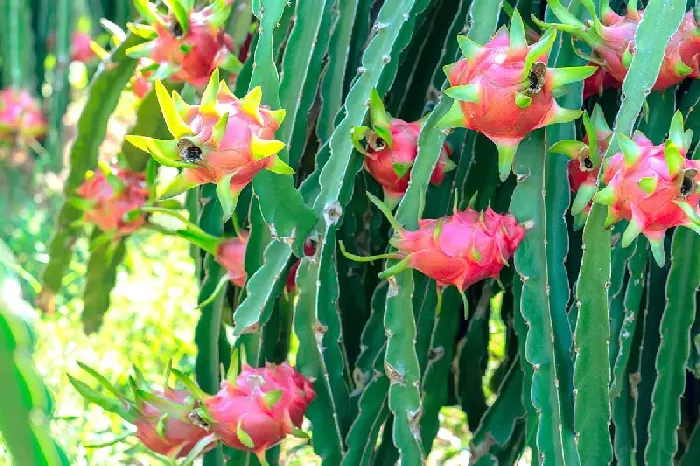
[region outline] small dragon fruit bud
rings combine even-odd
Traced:
[[[286,293],[293,293],[296,289],[296,275],[298,268],[301,263],[301,260],[296,260],[292,265],[288,273],[285,288]],[[316,251],[315,243],[311,240],[306,240],[303,246],[303,251],[305,256],[311,256],[315,255]]]
[[[91,46],[92,39],[90,35],[84,32],[76,31],[71,35],[71,61],[85,63],[87,63],[97,57]]]
[[[463,211],[454,210],[453,215],[435,219],[419,220],[419,230],[409,231],[403,228],[396,222],[387,206],[370,194],[368,194],[371,201],[386,215],[395,231],[395,235],[389,242],[398,252],[369,257],[356,256],[347,252],[341,242],[341,251],[348,258],[360,261],[367,261],[383,258],[402,259],[398,263],[381,273],[379,278],[388,278],[408,268],[416,269],[437,282],[438,286],[454,285],[461,293],[473,284],[489,277],[497,278],[502,269],[508,262],[524,237],[526,229],[510,214],[499,214],[489,208],[482,213],[469,208]]]
[[[666,229],[678,226],[686,226],[700,233],[700,191],[697,186],[700,181],[700,161],[686,159],[687,150],[692,140],[692,130],[684,132],[682,115],[679,111],[673,117],[669,138],[664,144],[655,146],[639,132],[633,140],[623,135],[618,135],[621,151],[604,162],[604,180],[607,186],[593,196],[593,201],[608,206],[607,227],[622,219],[628,220],[629,224],[622,237],[622,245],[626,248],[641,232],[648,238],[656,261],[661,267],[664,262],[664,237]]]
[[[207,183],[216,183],[218,196],[224,209],[225,220],[231,217],[239,192],[263,169],[282,174],[292,174],[293,170],[276,154],[286,145],[273,137],[284,118],[285,110],[272,111],[266,106],[261,105],[262,92],[260,87],[253,88],[244,98],[239,99],[234,96],[224,81],[219,82],[219,72],[215,70],[203,95],[201,104],[192,106],[185,103],[176,91],[171,96],[159,80],[155,81],[155,88],[164,118],[174,140],[158,140],[141,136],[129,135],[125,138],[135,146],[151,154],[156,161],[166,166],[183,168],[182,172],[160,193],[160,198],[169,198],[195,186]]]
[[[260,458],[267,449],[277,444],[289,434],[304,435],[300,430],[307,407],[315,399],[315,393],[311,382],[287,363],[276,365],[268,363],[265,368],[253,368],[244,364],[240,374],[231,374],[222,382],[220,391],[213,397],[204,400],[201,410],[203,418],[211,432],[216,433],[223,443],[234,448],[256,453]]]
[[[574,217],[576,229],[582,227],[590,210],[592,197],[596,193],[601,162],[609,144],[612,132],[599,105],[596,105],[590,117],[584,113],[583,120],[586,133],[583,142],[577,141],[559,141],[550,148],[551,152],[567,155],[571,159],[568,165],[568,175],[571,191],[576,194],[571,209],[571,213]]]
[[[141,15],[150,25],[130,26],[130,30],[149,41],[127,49],[127,55],[134,57],[146,57],[161,65],[158,74],[161,78],[169,77],[172,81],[189,83],[196,86],[205,85],[214,69],[221,68],[234,72],[240,70],[240,63],[232,52],[233,44],[231,37],[223,30],[225,23],[231,12],[231,1],[216,1],[210,6],[198,11],[192,8],[193,2],[185,2],[181,0],[173,0],[166,3],[172,8],[171,15],[163,16],[152,3],[145,1],[134,1],[135,5]]]
[[[597,68],[588,66],[553,69],[547,67],[547,58],[555,39],[556,31],[550,28],[535,44],[528,46],[523,21],[516,9],[513,13],[510,31],[502,30],[483,47],[464,36],[458,36],[458,43],[465,57],[456,63],[445,67],[448,79],[452,87],[445,90],[446,95],[455,99],[454,105],[437,125],[443,128],[464,127],[481,132],[497,145],[499,157],[499,174],[502,181],[508,177],[519,142],[532,130],[553,124],[572,121],[581,115],[580,111],[561,108],[554,99],[554,91],[568,84],[582,80],[592,75]]]
[[[47,121],[36,100],[25,90],[8,88],[0,91],[0,142],[13,139],[15,137],[31,137],[39,139],[43,137],[47,130]]]
[[[608,5],[604,5],[601,18],[596,17],[594,4],[589,0],[581,1],[593,17],[592,22],[584,24],[564,7],[559,0],[547,0],[548,5],[563,24],[551,25],[540,23],[542,27],[554,26],[570,33],[576,38],[585,42],[593,49],[594,57],[589,57],[598,64],[621,85],[627,73],[636,49],[635,39],[637,28],[645,12],[636,10],[636,2],[630,3],[625,16],[618,16]],[[685,15],[676,33],[670,38],[657,79],[652,90],[664,90],[679,83],[686,77],[700,78],[700,27],[691,10]]]
[[[422,122],[418,121],[410,123],[389,116],[376,90],[373,90],[370,99],[370,112],[373,128],[361,127],[355,128],[352,133],[353,141],[359,151],[365,155],[365,168],[370,174],[382,187],[384,191],[384,202],[392,207],[396,205],[406,192],[410,179],[410,172],[418,152],[418,138],[421,128]],[[438,162],[431,177],[431,183],[437,185],[441,183],[445,174],[455,168],[455,164],[449,158],[451,154],[448,144],[445,142]],[[366,147],[362,147],[359,142],[364,137],[367,141]]]
[[[151,390],[144,387],[134,379],[130,377],[132,396],[123,394],[103,376],[93,369],[81,363],[77,364],[99,383],[110,396],[91,388],[85,383],[68,374],[69,381],[74,387],[87,401],[95,403],[107,411],[115,413],[136,427],[136,437],[151,451],[174,458],[190,455],[196,456],[214,447],[216,439],[196,421],[191,414],[202,396],[196,384],[186,381],[186,385],[196,393],[186,390],[174,390],[167,387],[163,390]],[[173,369],[180,379],[184,377]]]
[[[125,168],[121,168],[116,165],[110,166],[100,165],[100,169],[95,172],[88,172],[86,179],[79,187],[76,192],[79,197],[70,199],[71,204],[83,210],[84,214],[83,219],[85,223],[93,224],[105,232],[109,232],[118,237],[130,234],[142,226],[145,221],[145,216],[140,210],[149,199],[149,193],[143,173],[137,173]]]
[[[227,276],[234,285],[241,288],[244,287],[246,279],[245,264],[245,254],[249,236],[249,232],[244,231],[240,231],[238,237],[222,239],[219,243],[216,250],[216,261],[220,264],[227,270]]]

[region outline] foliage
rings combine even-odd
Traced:
[[[41,172],[61,166],[64,131],[61,121],[70,93],[66,65],[71,12],[90,13],[95,31],[100,15],[107,33],[92,47],[100,58],[87,67],[90,81],[71,147],[61,202],[49,248],[41,283],[28,281],[43,310],[83,324],[90,340],[138,315],[119,351],[81,359],[127,391],[126,361],[139,359],[149,379],[162,372],[166,358],[196,377],[186,387],[198,401],[218,392],[225,371],[237,369],[242,354],[252,367],[289,360],[314,386],[315,395],[306,412],[309,445],[290,440],[262,452],[239,423],[202,456],[204,466],[317,462],[325,466],[380,465],[453,461],[479,465],[513,464],[523,457],[541,465],[686,464],[700,447],[697,396],[700,353],[697,293],[700,267],[694,253],[700,241],[700,163],[698,157],[700,74],[700,2],[689,0],[288,0],[135,1],[133,9],[92,1],[89,11],[65,1],[9,0],[2,7],[20,20],[1,34],[3,84],[51,91],[45,149],[25,124],[11,142],[39,153]],[[125,109],[134,114],[109,155],[103,146],[113,121]],[[198,287],[197,309],[176,320],[184,291]],[[139,173],[141,197],[129,200],[124,167]],[[50,30],[32,16],[42,14],[57,28],[54,51],[44,46]],[[180,421],[207,424],[207,413],[196,406]],[[40,63],[55,64],[45,69],[22,59],[33,42]],[[271,390],[260,411],[272,410],[285,390]],[[451,424],[460,439],[446,448],[443,426]],[[4,209],[33,217],[25,199]],[[81,185],[100,180],[102,195],[87,195]],[[14,233],[7,243],[23,252],[25,235]],[[153,338],[164,325],[178,325],[169,338]],[[154,285],[153,275],[175,276],[178,282]],[[313,451],[314,459],[294,460],[296,448]],[[37,328],[61,324],[50,314]],[[286,433],[305,435],[284,418]],[[126,427],[112,419],[117,438]]]

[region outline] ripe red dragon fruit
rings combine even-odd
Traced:
[[[636,10],[636,3],[628,5],[626,16],[618,16],[608,5],[604,3],[601,20],[596,16],[593,3],[589,0],[582,1],[593,17],[592,22],[582,23],[563,6],[559,0],[547,0],[548,4],[562,24],[553,25],[568,32],[578,39],[587,43],[593,50],[593,59],[601,64],[602,68],[621,84],[624,80],[636,50],[635,36],[637,28],[645,12]],[[655,90],[664,90],[679,83],[686,77],[700,78],[700,28],[691,10],[685,15],[678,30],[669,40],[659,74],[653,88]]]
[[[134,57],[146,57],[162,65],[158,74],[161,78],[169,77],[174,82],[184,82],[197,86],[206,84],[215,68],[224,68],[231,71],[237,71],[240,67],[240,63],[232,52],[234,47],[231,37],[222,29],[231,11],[231,0],[215,0],[210,6],[198,11],[192,8],[193,2],[186,2],[182,0],[171,0],[173,10],[170,15],[163,15],[155,5],[146,1],[135,1],[136,7],[141,15],[151,26],[141,25],[131,30],[149,41],[127,49],[127,55]]]
[[[90,35],[80,31],[76,31],[71,36],[71,61],[78,62],[87,63],[94,59],[96,55],[91,46],[92,39]]]
[[[598,68],[594,74],[584,80],[583,95],[583,99],[586,99],[592,96],[599,95],[606,89],[610,88],[621,89],[621,82],[619,82],[603,68]],[[589,63],[591,66],[593,63]]]
[[[140,382],[130,377],[132,395],[123,394],[95,370],[79,362],[78,366],[100,383],[111,397],[97,390],[91,388],[85,383],[68,374],[69,381],[86,400],[97,404],[107,411],[115,413],[136,427],[136,437],[151,451],[174,459],[186,456],[191,453],[196,456],[214,447],[217,439],[195,421],[191,414],[196,408],[197,400],[194,394],[188,390],[165,388],[165,390],[150,390]],[[178,371],[172,370],[182,379],[184,377]],[[186,383],[197,390],[193,383]]]
[[[568,122],[581,116],[581,111],[561,108],[554,99],[553,91],[565,85],[582,80],[594,73],[595,67],[587,66],[553,69],[547,67],[547,58],[555,39],[556,31],[550,28],[535,44],[528,46],[522,19],[516,9],[513,14],[510,31],[501,30],[483,47],[464,36],[458,36],[458,41],[465,58],[445,68],[451,87],[445,90],[446,94],[455,99],[454,105],[438,124],[441,128],[464,127],[481,132],[498,146],[499,158],[499,174],[502,181],[508,177],[519,142],[531,131],[551,124]]]
[[[421,120],[409,123],[402,120],[390,117],[387,113],[377,91],[373,90],[370,100],[370,111],[373,129],[362,126],[354,129],[352,137],[357,149],[365,155],[364,167],[370,174],[382,187],[384,191],[384,202],[392,207],[396,205],[406,192],[410,179],[410,172],[418,152],[418,138],[422,124]],[[432,184],[437,185],[441,183],[445,174],[455,168],[455,164],[449,158],[451,154],[449,146],[445,143],[436,166],[430,180]],[[364,137],[367,141],[367,146],[363,147],[358,141]]]
[[[700,193],[698,189],[700,161],[686,159],[687,150],[692,141],[692,130],[684,132],[682,115],[677,111],[672,121],[669,138],[664,144],[656,146],[640,133],[633,140],[623,135],[617,135],[621,151],[604,162],[604,179],[606,186],[593,197],[593,201],[608,206],[606,226],[612,225],[621,219],[629,220],[629,224],[622,237],[622,245],[626,248],[641,232],[648,238],[656,261],[661,266],[664,262],[664,238],[666,229],[678,226],[686,226],[700,233]]]
[[[599,105],[596,105],[590,117],[584,113],[583,120],[586,133],[583,141],[559,141],[550,148],[550,152],[558,153],[566,155],[571,159],[568,164],[568,177],[571,191],[576,194],[571,209],[571,213],[574,217],[576,229],[582,227],[590,210],[592,197],[597,192],[597,182],[603,157],[608,148],[612,132]]]
[[[26,90],[8,88],[0,91],[0,142],[5,141],[12,140],[16,137],[22,138],[27,137],[31,137],[39,139],[43,137],[47,130],[47,121],[37,102]]]
[[[149,193],[145,180],[145,174],[134,172],[116,165],[108,166],[103,165],[95,172],[90,172],[76,192],[80,199],[74,203],[84,210],[83,222],[95,225],[103,231],[111,233],[118,237],[130,234],[142,226],[145,221],[145,216],[139,209],[145,205],[149,198]]]
[[[237,449],[253,452],[262,457],[265,450],[277,444],[289,434],[302,434],[300,429],[307,406],[316,398],[312,383],[287,363],[275,365],[269,363],[263,368],[253,368],[244,364],[240,374],[227,377],[222,383],[220,391],[215,396],[202,400],[201,416],[211,432],[216,434],[224,444]]]
[[[365,261],[381,258],[402,259],[398,263],[381,273],[380,278],[388,278],[408,268],[416,269],[437,282],[438,286],[455,285],[461,293],[474,283],[489,277],[496,278],[512,256],[524,237],[526,230],[511,214],[499,214],[489,208],[481,213],[469,208],[463,211],[455,210],[453,215],[435,219],[420,220],[418,230],[410,231],[403,228],[398,224],[387,207],[372,195],[368,194],[371,201],[376,204],[388,218],[394,229],[394,237],[389,241],[397,252],[371,257],[360,257],[347,253],[341,243],[341,250],[346,257],[356,260]]]
[[[293,170],[276,155],[286,144],[273,138],[285,116],[285,110],[272,111],[268,107],[260,105],[262,94],[260,87],[253,88],[243,99],[235,98],[224,81],[219,82],[219,72],[215,70],[205,91],[200,105],[194,106],[187,105],[175,91],[171,97],[160,81],[156,79],[155,88],[164,118],[175,140],[158,140],[141,136],[129,135],[125,138],[135,146],[150,153],[161,165],[183,168],[182,172],[159,194],[164,198],[171,197],[193,187],[206,183],[217,183],[217,195],[221,201],[226,219],[231,216],[239,193],[253,178],[257,173],[264,169],[281,174],[292,174]]]
[[[220,264],[227,270],[227,276],[233,284],[240,288],[244,287],[246,279],[245,264],[245,254],[249,236],[249,232],[245,231],[240,231],[238,237],[224,239],[219,242],[216,249],[216,261]]]

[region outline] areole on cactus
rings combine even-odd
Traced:
[[[231,38],[223,29],[226,21],[231,12],[232,0],[216,0],[209,6],[199,11],[194,9],[194,0],[171,0],[164,3],[168,6],[169,14],[162,14],[156,5],[147,1],[135,0],[135,6],[148,25],[128,25],[132,32],[149,41],[131,48],[126,52],[133,57],[147,57],[160,64],[158,75],[162,80],[167,77],[176,82],[185,82],[197,86],[206,84],[215,68],[221,68],[233,72],[240,70],[240,63],[233,53],[234,46]]]
[[[700,161],[689,160],[685,157],[692,140],[692,130],[684,131],[683,117],[679,111],[673,117],[668,140],[663,144],[655,146],[641,133],[635,133],[633,140],[621,134],[617,135],[621,151],[603,162],[605,187],[594,195],[593,201],[608,206],[607,227],[622,219],[628,220],[629,224],[622,237],[622,245],[627,246],[641,233],[648,237],[655,260],[660,266],[665,263],[664,236],[667,229],[683,225],[700,233],[700,190],[698,186],[700,179]]]
[[[176,91],[171,96],[159,80],[155,80],[155,88],[163,116],[174,140],[161,140],[130,134],[125,138],[135,146],[151,154],[156,161],[165,166],[182,168],[182,172],[166,187],[159,192],[160,198],[169,198],[201,184],[217,183],[217,193],[223,207],[225,220],[233,214],[239,192],[263,169],[280,174],[292,174],[293,170],[277,154],[286,144],[273,138],[285,116],[284,109],[273,111],[261,104],[262,92],[260,87],[254,87],[244,98],[239,99],[234,96],[224,81],[219,81],[219,72],[215,70],[203,95],[200,105],[187,105]]]
[[[568,177],[571,191],[576,194],[571,207],[571,213],[574,217],[576,228],[582,227],[590,208],[591,201],[598,188],[598,180],[601,163],[604,155],[608,148],[612,132],[599,105],[596,105],[590,117],[584,112],[583,121],[586,134],[583,141],[569,140],[558,141],[548,151],[566,155],[571,159],[568,165]]]
[[[642,20],[645,11],[638,11],[636,1],[630,1],[627,6],[626,16],[619,16],[610,8],[609,0],[603,1],[601,7],[601,18],[597,17],[592,0],[581,0],[582,4],[587,8],[593,19],[584,23],[574,16],[561,4],[560,0],[547,0],[548,5],[563,24],[547,24],[537,21],[543,27],[555,27],[570,34],[576,38],[585,42],[593,49],[593,56],[585,57],[598,64],[620,84],[624,81],[636,50],[635,35],[639,24]],[[686,13],[679,28],[673,35],[668,43],[662,65],[653,88],[655,90],[664,90],[678,83],[687,77],[700,78],[700,28],[694,15],[691,11]]]
[[[399,201],[406,191],[410,180],[410,172],[418,152],[418,138],[423,121],[408,122],[389,116],[378,93],[375,88],[370,95],[370,108],[371,128],[364,126],[354,128],[351,136],[358,151],[365,155],[364,164],[365,168],[374,179],[381,185],[384,191],[384,202],[393,208]],[[442,149],[439,160],[435,167],[430,182],[435,185],[440,184],[444,178],[445,173],[452,171],[456,166],[449,158],[451,154],[449,146],[446,142]],[[365,148],[361,143],[362,138],[368,141]]]
[[[454,285],[461,293],[475,283],[487,278],[497,278],[502,268],[506,265],[525,236],[526,227],[522,225],[510,214],[499,214],[489,208],[480,213],[470,208],[460,211],[455,208],[453,215],[436,219],[419,220],[419,229],[415,231],[406,230],[397,223],[388,207],[371,194],[367,193],[368,197],[388,218],[394,230],[394,234],[389,243],[398,251],[376,256],[364,257],[348,253],[341,242],[341,251],[347,258],[365,262],[382,258],[401,259],[398,263],[381,273],[379,278],[388,278],[408,268],[418,270],[437,282],[438,286]]]
[[[547,57],[554,43],[556,31],[550,28],[534,45],[527,45],[524,23],[516,9],[513,14],[510,30],[502,29],[484,46],[478,45],[465,36],[458,36],[459,45],[464,55],[463,59],[444,68],[452,88],[445,89],[446,94],[455,99],[453,106],[437,125],[443,128],[464,127],[481,132],[497,145],[499,161],[499,173],[501,180],[505,180],[511,172],[512,164],[518,145],[530,131],[552,124],[568,122],[580,117],[581,111],[561,108],[553,98],[564,86],[584,79],[593,74],[597,68],[590,66],[584,66],[554,69],[546,67]]]

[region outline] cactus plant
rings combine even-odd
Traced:
[[[199,287],[194,381],[173,369],[179,387],[148,388],[136,377],[128,396],[89,367],[108,395],[72,378],[78,392],[136,425],[137,437],[149,450],[187,464],[201,455],[204,466],[277,464],[287,448],[277,446],[289,434],[306,438],[323,466],[420,465],[437,449],[442,407],[457,406],[467,414],[469,465],[510,465],[526,454],[540,465],[691,464],[699,447],[697,359],[700,272],[693,252],[700,241],[699,134],[700,1],[690,0],[302,0],[134,1],[131,9],[90,1],[111,36],[110,46],[98,37],[77,36],[84,49],[73,54],[93,73],[70,152],[64,204],[57,217],[39,303],[48,303],[60,291],[78,239],[89,238],[83,318],[87,332],[98,329],[127,251],[135,252],[138,234],[170,234],[190,243]],[[51,159],[62,145],[61,118],[65,110],[67,74],[60,65],[71,57],[69,31],[56,31],[55,50],[44,51],[50,31],[34,29],[32,4],[48,8],[47,0],[7,0],[2,18],[19,17],[18,28],[0,28],[3,91],[0,101],[0,139],[41,149],[43,131]],[[35,32],[37,52],[56,53],[48,118],[31,98],[45,76],[20,59]],[[101,160],[100,151],[111,116],[125,101],[139,109],[114,161]],[[61,1],[51,6],[57,26],[70,28],[72,3]],[[89,61],[85,41],[98,57]]]

